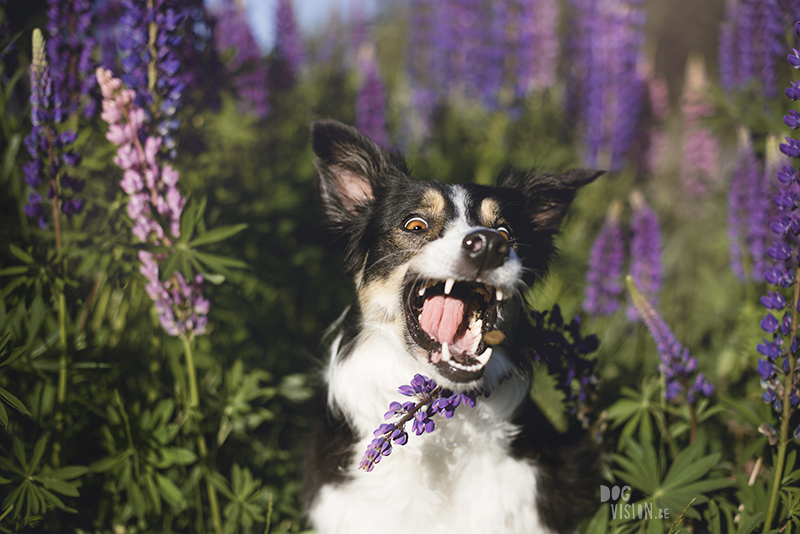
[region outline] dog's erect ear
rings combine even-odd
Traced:
[[[517,189],[522,192],[526,200],[526,211],[535,228],[557,231],[567,209],[575,197],[577,190],[581,187],[590,183],[606,171],[583,169],[574,169],[560,175],[517,170],[513,168],[506,168],[499,176],[497,182],[498,187]]]
[[[312,148],[317,157],[315,163],[319,175],[320,193],[328,215],[333,222],[340,225],[350,221],[359,214],[364,212],[375,198],[376,190],[380,188],[389,177],[405,175],[405,165],[400,158],[380,148],[358,130],[334,120],[318,120],[311,123]]]

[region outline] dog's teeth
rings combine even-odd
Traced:
[[[454,285],[455,282],[456,281],[452,278],[446,280],[444,288],[444,293],[445,295],[449,295]]]
[[[496,300],[498,301],[502,301],[504,297],[503,291],[500,288],[496,288]]]
[[[492,354],[492,349],[493,348],[489,347],[481,355],[477,356],[478,361],[481,363],[481,366],[485,366],[488,362]]]
[[[476,337],[479,337],[481,333],[482,327],[482,320],[478,319],[471,324],[469,328],[470,332]]]
[[[445,362],[449,362],[451,359],[451,354],[449,350],[448,343],[446,342],[442,342],[441,360]]]
[[[422,314],[419,314],[417,320],[418,318],[418,322],[422,322]]]
[[[424,286],[421,286],[418,292],[418,296],[423,297],[426,291],[426,286],[422,285]]]

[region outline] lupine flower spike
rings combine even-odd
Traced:
[[[254,113],[261,118],[267,117],[269,111],[268,86],[268,70],[266,62],[262,60],[258,47],[244,12],[234,0],[224,0],[216,16],[217,23],[214,28],[214,40],[217,51],[226,61],[226,67],[234,76],[234,84],[239,97],[241,111]]]
[[[796,331],[797,325],[793,323],[793,312],[799,303],[786,300],[781,291],[790,288],[796,283],[794,272],[797,255],[796,239],[800,232],[800,218],[797,213],[800,197],[793,186],[798,181],[798,174],[793,165],[783,165],[777,173],[777,178],[781,188],[772,200],[778,213],[769,226],[771,236],[774,240],[766,250],[766,255],[775,263],[764,271],[764,280],[776,288],[761,298],[761,302],[769,312],[761,321],[760,326],[767,335],[756,348],[762,356],[757,365],[763,391],[762,398],[787,420],[800,402],[800,392],[795,378],[797,363],[795,355],[798,349]],[[800,143],[795,139],[786,137],[786,143],[780,144],[780,151],[790,158],[800,158]],[[793,101],[800,101],[800,93],[796,89],[798,82],[792,82],[785,94]],[[786,125],[796,130],[799,125],[791,109],[784,118]],[[789,63],[796,69],[800,68],[796,53],[789,55]],[[800,22],[795,25],[795,32],[800,36]],[[795,437],[800,437],[800,425],[794,432]]]
[[[698,396],[708,397],[714,392],[714,386],[704,376],[703,372],[695,373],[697,366],[697,360],[690,355],[688,348],[684,347],[677,341],[668,325],[638,289],[630,275],[626,280],[631,299],[656,343],[662,362],[660,366],[661,373],[665,380],[664,397],[670,401],[677,401],[683,396],[692,405],[698,400]]]
[[[641,291],[651,303],[657,304],[662,282],[661,235],[658,218],[639,191],[634,191],[630,196],[630,202],[633,209],[632,220],[632,234],[630,250],[631,263],[630,272],[634,282]],[[634,305],[629,305],[627,312],[628,320],[637,321],[639,316]]]
[[[60,99],[54,95],[54,87],[45,50],[45,43],[40,29],[33,31],[33,60],[31,64],[31,114],[32,130],[25,140],[25,145],[33,160],[24,166],[25,181],[29,188],[28,201],[24,209],[29,218],[35,219],[40,227],[46,227],[42,194],[39,189],[42,184],[48,186],[46,195],[53,202],[54,224],[58,225],[57,215],[59,200],[61,211],[68,215],[79,213],[83,207],[83,200],[74,196],[65,198],[65,190],[70,189],[75,193],[80,193],[86,183],[70,176],[70,167],[78,166],[81,157],[70,148],[76,138],[75,132],[71,130],[60,132],[55,127],[64,117],[64,111],[61,106]]]
[[[369,43],[364,43],[359,52],[358,64],[362,77],[361,86],[357,94],[356,124],[364,133],[380,146],[388,147],[389,143],[386,121],[386,100],[384,86],[380,77],[379,66],[375,57],[374,46]]]
[[[452,392],[437,385],[435,381],[417,373],[408,385],[399,386],[398,393],[416,400],[404,402],[392,402],[384,416],[385,421],[395,420],[380,425],[374,432],[375,437],[368,447],[360,463],[359,468],[369,472],[380,462],[382,457],[388,456],[392,453],[393,445],[405,445],[408,440],[408,433],[404,427],[411,421],[411,429],[417,436],[435,431],[436,426],[433,415],[448,419],[452,418],[456,409],[462,405],[474,408],[476,404],[476,394],[472,392]]]
[[[624,259],[624,246],[622,229],[620,223],[621,203],[617,201],[610,206],[604,223],[599,234],[592,245],[587,275],[587,283],[583,305],[584,310],[592,314],[603,315],[610,315],[617,310],[622,292],[621,277],[622,266]]]
[[[126,211],[134,222],[133,233],[140,241],[159,245],[172,243],[180,234],[180,218],[185,202],[177,189],[178,173],[170,164],[159,165],[158,153],[162,143],[161,136],[147,135],[146,111],[136,105],[136,92],[125,88],[122,81],[103,68],[98,68],[97,77],[103,97],[101,117],[110,125],[106,138],[119,146],[114,162],[124,171],[120,186],[130,196]],[[146,291],[156,305],[162,327],[172,336],[205,333],[209,303],[201,294],[202,275],[198,275],[192,280],[186,280],[177,269],[167,281],[160,281],[158,262],[161,257],[146,251],[139,251],[139,258],[142,263],[140,271],[148,281]],[[166,231],[162,224],[168,225]]]
[[[709,128],[703,124],[703,120],[712,115],[715,110],[705,95],[708,84],[703,59],[696,56],[690,56],[687,60],[685,89],[682,101],[683,126],[682,173],[683,188],[686,193],[693,196],[702,196],[707,193],[711,185],[717,181],[718,173],[719,147],[718,141]]]
[[[550,311],[539,312],[535,311],[530,312],[530,323],[533,328],[535,342],[531,343],[530,355],[533,360],[543,362],[547,367],[548,373],[556,378],[556,387],[563,392],[568,413],[577,417],[585,429],[592,425],[592,411],[599,380],[596,370],[596,361],[586,357],[599,348],[599,340],[595,334],[584,336],[580,333],[581,321],[579,316],[575,316],[569,323],[565,322],[559,306],[555,305]]]
[[[95,114],[96,103],[89,93],[96,85],[91,57],[96,41],[90,34],[92,23],[92,2],[88,0],[74,0],[70,2],[63,0],[48,0],[48,30],[51,36],[47,45],[48,53],[51,63],[51,74],[53,79],[54,97],[67,115],[76,112],[81,103],[85,104],[84,113],[87,118]]]
[[[304,52],[301,38],[295,18],[292,4],[290,0],[278,0],[276,15],[276,37],[273,68],[271,76],[274,86],[286,88],[293,86],[299,78],[304,62]]]
[[[759,324],[767,336],[756,348],[762,356],[757,365],[757,371],[761,379],[762,397],[765,402],[771,404],[780,417],[780,428],[778,432],[766,422],[758,429],[769,437],[770,444],[778,446],[768,507],[764,519],[765,531],[772,528],[784,474],[784,465],[791,433],[795,439],[800,439],[800,425],[791,432],[790,421],[800,402],[798,367],[798,299],[800,295],[795,286],[791,292],[794,298],[787,300],[780,289],[786,290],[798,283],[793,274],[797,268],[797,237],[800,233],[800,221],[797,211],[800,200],[795,184],[798,176],[794,165],[784,165],[776,176],[782,188],[772,199],[778,214],[770,225],[770,232],[775,239],[771,247],[767,248],[766,253],[775,263],[763,273],[765,281],[772,286],[779,286],[762,297],[761,302],[769,311]],[[780,144],[780,151],[790,158],[800,158],[800,141],[786,136],[786,143]],[[800,101],[800,81],[793,81],[785,91],[786,96],[793,101]],[[798,128],[797,115],[790,110],[784,118],[785,125],[794,130]],[[800,69],[800,53],[796,50],[786,58],[793,69]],[[795,23],[794,30],[796,36],[800,36],[800,21]]]

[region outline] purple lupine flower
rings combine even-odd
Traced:
[[[94,68],[91,56],[97,42],[89,31],[92,26],[92,3],[88,0],[48,0],[48,30],[51,36],[47,44],[48,55],[51,65],[51,74],[53,85],[53,101],[68,114],[76,113],[80,105],[84,105],[84,113],[87,118],[93,116],[96,109],[96,103],[90,92],[96,85],[96,79],[93,74]]]
[[[71,189],[75,194],[83,190],[84,182],[70,177],[70,168],[80,164],[80,156],[71,148],[77,136],[70,130],[58,132],[55,125],[63,119],[63,111],[60,104],[61,100],[54,93],[45,46],[41,31],[37,29],[33,35],[33,59],[31,65],[31,94],[30,98],[32,130],[23,142],[33,160],[24,166],[25,181],[31,190],[25,210],[29,217],[37,220],[38,225],[43,228],[46,226],[42,204],[42,196],[37,189],[43,184],[48,187],[47,196],[54,202],[61,201],[61,211],[69,216],[82,211],[83,202],[75,197],[71,198],[65,195],[67,189]],[[63,174],[60,185],[59,174]],[[64,174],[65,164],[67,170]]]
[[[432,4],[424,0],[411,0],[409,25],[410,33],[407,43],[407,68],[412,87],[411,105],[402,115],[402,129],[406,138],[416,141],[420,141],[428,137],[433,125],[433,117],[439,98],[437,91],[438,74],[436,68],[437,50],[434,48],[437,42],[437,33],[441,30],[435,26],[435,15],[441,4]]]
[[[690,57],[688,61],[686,87],[682,100],[681,109],[683,116],[682,165],[682,180],[685,193],[694,196],[703,196],[718,179],[719,163],[719,142],[709,128],[702,122],[714,113],[714,108],[704,94],[707,84],[704,65],[700,59]]]
[[[588,93],[598,89],[589,84],[589,76],[596,78],[603,71],[590,70],[591,64],[590,60],[597,38],[598,2],[594,0],[569,0],[568,5],[573,16],[569,23],[573,31],[569,32],[566,51],[568,70],[567,74],[566,105],[566,115],[568,123],[576,123],[581,119],[584,108],[584,101],[590,98]],[[600,110],[588,109],[588,113],[598,114]]]
[[[431,23],[428,24],[433,28],[430,46],[430,63],[429,72],[433,88],[440,97],[445,97],[456,83],[454,63],[455,55],[459,46],[456,17],[457,13],[457,0],[443,0],[429,5]]]
[[[161,136],[149,134],[146,112],[136,104],[136,92],[123,86],[123,82],[101,67],[97,71],[97,78],[103,97],[101,118],[110,125],[106,138],[119,146],[114,162],[124,171],[120,186],[130,196],[126,211],[134,223],[132,232],[140,241],[160,245],[169,245],[180,236],[180,218],[185,202],[177,188],[178,172],[169,164],[160,164],[160,150],[163,140]],[[188,281],[177,269],[167,280],[161,281],[159,275],[159,263],[163,258],[163,254],[156,255],[146,251],[139,251],[139,258],[142,263],[140,270],[147,280],[146,291],[155,304],[161,325],[168,334],[175,336],[202,335],[206,329],[209,304],[200,291],[204,277],[197,275]],[[168,225],[166,231],[162,224]]]
[[[646,77],[647,91],[648,100],[650,105],[650,112],[653,122],[648,130],[649,139],[644,164],[647,171],[652,174],[656,172],[662,164],[667,147],[668,137],[664,124],[669,114],[669,91],[667,81],[652,74]]]
[[[769,337],[763,339],[764,344],[758,344],[757,351],[767,359],[760,359],[757,365],[763,391],[762,398],[786,419],[791,418],[800,397],[796,376],[786,376],[790,371],[795,374],[798,370],[789,362],[799,349],[796,335],[790,338],[793,332],[792,315],[797,303],[786,299],[779,290],[768,292],[760,301],[769,311],[760,322],[760,326]],[[775,263],[764,271],[764,279],[768,284],[788,289],[796,283],[793,274],[797,259],[797,237],[800,233],[800,220],[797,213],[800,196],[796,192],[797,172],[793,165],[782,165],[776,173],[781,188],[773,198],[777,214],[769,228],[773,243],[766,250],[766,254]],[[794,158],[800,157],[797,140],[786,138],[786,143],[780,144],[780,150],[784,155]],[[785,94],[793,101],[800,100],[800,96],[794,90],[799,82],[792,82]],[[780,163],[774,155],[768,154],[768,168],[777,169]],[[788,61],[793,68],[798,69],[800,65],[790,57]],[[800,37],[800,22],[796,22],[794,31]],[[761,194],[768,198],[772,192],[765,188]],[[787,126],[794,126],[790,113]],[[789,397],[788,405],[784,407],[785,395]],[[800,436],[800,426],[792,434]],[[768,153],[774,150],[768,141]],[[792,388],[786,392],[786,386]]]
[[[395,419],[394,423],[383,423],[373,432],[374,438],[370,443],[358,467],[369,472],[380,462],[382,457],[391,455],[394,445],[406,445],[409,436],[404,426],[411,420],[413,432],[417,435],[434,432],[436,425],[432,417],[437,416],[449,419],[453,417],[456,408],[462,405],[475,408],[477,395],[473,392],[454,392],[444,389],[433,380],[420,374],[416,374],[409,384],[400,386],[397,392],[407,397],[412,397],[416,400],[403,403],[395,401],[390,403],[389,409],[384,416],[385,420]]]
[[[240,109],[245,112],[251,112],[262,119],[269,114],[268,83],[268,65],[262,58],[244,11],[239,8],[234,0],[223,0],[222,5],[215,17],[214,40],[217,51],[224,60],[227,68],[234,76],[234,86],[240,100]]]
[[[662,283],[661,234],[657,216],[646,202],[642,194],[635,190],[631,195],[631,204],[633,208],[633,212],[631,225],[632,229],[630,252],[631,261],[630,272],[633,281],[648,300],[656,305],[658,301],[658,296]],[[633,305],[628,307],[627,314],[629,320],[636,321],[639,316]]]
[[[350,28],[350,47],[357,55],[363,44],[369,42],[371,38],[370,26],[363,2],[359,1],[353,4],[349,22]]]
[[[580,333],[581,321],[579,316],[575,316],[568,324],[565,321],[557,304],[551,310],[542,312],[530,311],[530,322],[534,330],[537,342],[528,355],[535,361],[539,361],[547,365],[548,373],[556,378],[556,387],[564,394],[567,412],[578,417],[584,429],[590,427],[591,404],[595,397],[599,379],[596,370],[596,361],[588,359],[587,355],[597,350],[600,342],[595,334],[584,336]]]
[[[509,6],[504,2],[493,2],[490,7],[489,20],[487,25],[484,44],[481,48],[478,60],[477,93],[484,105],[489,109],[496,109],[499,104],[499,96],[503,86],[505,71],[504,67],[505,59],[509,54],[507,36],[509,17]]]
[[[729,245],[731,268],[740,280],[746,281],[745,263],[750,265],[751,278],[760,281],[766,268],[765,258],[769,220],[769,186],[765,179],[765,175],[753,151],[749,133],[742,128],[739,133],[739,156],[735,172],[732,178],[729,195]],[[748,263],[743,260],[745,249],[748,253]]]
[[[559,49],[559,41],[557,33],[560,11],[557,0],[514,0],[512,4],[516,9],[517,16],[512,18],[516,21],[518,38],[517,47],[517,80],[516,93],[520,98],[532,90],[541,90],[552,86],[555,81]]]
[[[295,18],[294,11],[290,0],[278,0],[276,16],[275,66],[277,70],[271,75],[272,81],[279,87],[291,87],[298,79],[304,63],[304,53],[303,44]]]
[[[108,0],[99,6],[96,13],[97,23],[95,30],[96,37],[102,53],[100,65],[107,69],[112,70],[118,68],[117,47],[122,36],[123,30],[120,23],[123,13],[123,6],[121,0]]]
[[[693,376],[697,366],[697,360],[690,355],[688,348],[683,347],[676,339],[668,325],[647,300],[638,290],[629,276],[627,281],[632,301],[656,343],[661,359],[660,370],[665,379],[665,399],[675,401],[684,394],[689,404],[694,404],[699,396],[709,397],[715,387],[700,372]]]
[[[136,103],[158,121],[158,130],[163,142],[164,152],[172,160],[176,155],[176,142],[175,133],[179,125],[177,113],[186,83],[180,78],[181,63],[177,55],[177,47],[182,42],[181,29],[185,21],[184,4],[155,0],[151,3],[145,3],[134,0],[122,0],[124,12],[120,22],[124,32],[119,44],[122,55],[123,82],[136,91]],[[155,31],[154,42],[150,43],[152,31]]]
[[[606,219],[591,249],[587,275],[587,283],[583,305],[584,310],[592,314],[607,315],[614,313],[617,309],[623,288],[621,284],[621,272],[624,259],[624,246],[622,230],[619,219],[621,207],[618,203],[614,203],[609,209]]]
[[[738,2],[729,2],[726,11],[726,18],[721,27],[719,48],[721,85],[726,91],[740,90],[752,85],[758,85],[761,93],[768,97],[776,96],[776,81],[775,62],[782,52],[783,29],[782,12],[777,0],[742,0]]]
[[[644,14],[640,6],[641,0],[623,0],[613,3],[597,2],[595,9],[576,14],[580,18],[592,18],[580,26],[590,26],[589,47],[585,47],[585,57],[573,56],[573,61],[585,62],[585,66],[576,71],[584,74],[584,80],[574,80],[585,93],[581,107],[586,133],[584,141],[586,162],[590,165],[610,166],[613,170],[621,168],[625,158],[632,145],[643,98],[644,86],[636,67],[640,62],[643,34]]]
[[[359,62],[362,78],[361,86],[358,92],[356,110],[356,123],[359,128],[378,145],[388,147],[389,141],[386,123],[386,100],[383,83],[380,78],[379,68],[372,49],[362,48],[362,57]]]
[[[484,31],[487,25],[483,23],[487,18],[484,12],[484,6],[482,0],[447,0],[451,5],[450,14],[454,17],[450,23],[453,32],[452,36],[455,47],[451,50],[450,69],[450,83],[462,94],[468,97],[475,98],[479,97],[480,80],[485,63],[481,61],[486,43],[486,36]]]

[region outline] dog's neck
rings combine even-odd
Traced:
[[[359,439],[372,436],[372,432],[384,421],[384,414],[391,402],[409,400],[398,393],[398,387],[409,383],[415,374],[429,375],[428,366],[407,353],[405,339],[390,329],[382,328],[380,323],[366,322],[343,358],[341,345],[342,333],[337,336],[331,345],[331,358],[324,375],[328,386],[328,406],[344,415]],[[484,418],[504,422],[510,421],[516,409],[528,395],[530,382],[529,377],[522,375],[510,362],[504,350],[498,347],[486,367],[484,377],[485,388],[491,392],[487,398],[479,394],[475,415]],[[460,411],[468,411],[473,409],[462,407]]]

